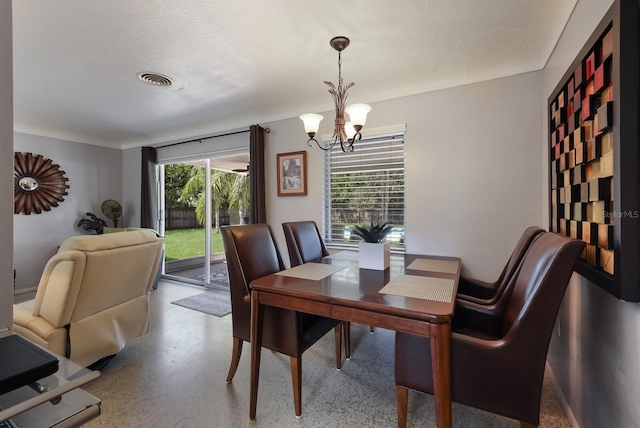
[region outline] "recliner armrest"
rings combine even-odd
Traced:
[[[62,327],[70,323],[71,316],[73,312],[82,280],[87,256],[82,251],[63,251],[53,256],[46,265],[37,290],[33,314],[42,317],[56,327]]]

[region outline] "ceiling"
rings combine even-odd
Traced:
[[[296,0],[13,0],[14,64],[14,131],[116,148],[127,148],[190,138],[293,117],[303,113],[333,111],[333,102],[323,81],[337,82],[337,53],[329,45],[330,38],[339,35],[350,37],[351,45],[342,53],[342,71],[345,83],[355,82],[348,101],[368,103],[542,69],[578,0],[326,0],[318,1]],[[138,72],[160,72],[175,80],[172,87],[159,87],[137,80]]]

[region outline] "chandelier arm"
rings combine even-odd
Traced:
[[[362,136],[361,132],[357,131],[351,139],[346,138],[346,143],[342,141],[341,142],[341,148],[344,153],[347,153],[355,151],[354,150],[353,144],[356,142],[361,140]]]
[[[329,151],[330,150],[335,146],[336,142],[336,141],[327,146],[325,146],[320,143],[314,138],[310,138],[307,142],[307,144],[309,147],[313,147],[313,143],[314,141],[317,146],[317,147],[325,151]]]
[[[353,145],[354,141],[353,139],[350,139],[345,142],[341,142],[341,148],[344,153],[349,153],[354,151]]]
[[[348,152],[348,145],[347,141],[346,141],[342,138],[340,138],[340,146],[343,152],[346,153]]]

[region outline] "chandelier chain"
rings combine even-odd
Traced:
[[[338,87],[340,90],[342,86],[341,69],[341,52],[338,52],[338,64],[339,76],[338,83]]]

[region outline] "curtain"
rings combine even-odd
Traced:
[[[156,173],[157,157],[156,149],[153,147],[141,147],[142,157],[141,174],[141,210],[140,227],[158,230],[157,215],[158,206],[157,189],[156,185],[157,181]]]
[[[264,144],[264,129],[258,125],[251,125],[250,130],[250,164],[249,168],[250,186],[250,214],[249,223],[253,224],[260,223],[266,223],[265,183]]]

